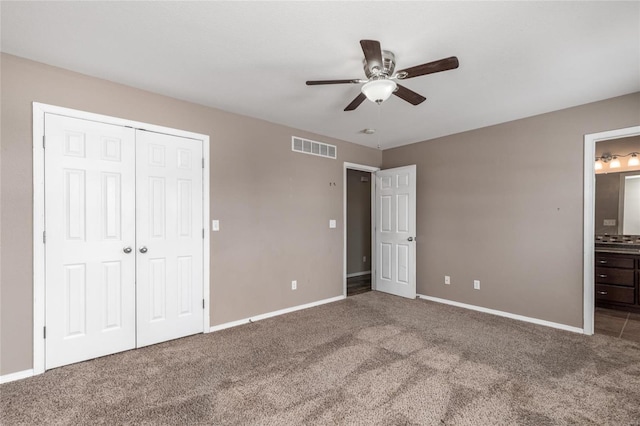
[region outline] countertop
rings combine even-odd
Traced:
[[[595,250],[596,253],[608,253],[625,254],[640,255],[640,249],[634,248],[616,248],[600,247],[596,247]]]

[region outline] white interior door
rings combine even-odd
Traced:
[[[376,224],[375,228],[376,246],[375,289],[381,291],[400,296],[410,298],[416,298],[416,255],[416,165],[376,171],[376,188],[375,192]]]
[[[203,196],[202,141],[139,130],[136,132],[137,218],[137,313],[137,347],[203,332]]]
[[[45,220],[46,238],[45,251],[46,279],[45,316],[46,320],[45,365],[47,369],[134,348],[136,343],[135,304],[135,253],[124,249],[135,246],[135,189],[134,130],[128,128],[50,114],[45,115],[45,199],[46,211]]]

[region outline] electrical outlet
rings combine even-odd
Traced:
[[[366,263],[367,259],[367,257],[365,256],[363,256],[363,263]]]
[[[480,281],[478,280],[474,280],[474,288],[475,290],[479,290],[480,288]]]
[[[297,288],[297,280],[293,280],[292,282],[291,280],[291,288],[292,290],[296,290]]]
[[[449,285],[451,284],[450,277],[451,276],[445,276],[444,279],[444,284]]]

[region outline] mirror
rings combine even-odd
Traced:
[[[625,172],[621,173],[596,174],[595,199],[595,235],[640,235],[640,215],[639,211],[640,197],[640,172]]]
[[[619,219],[620,224],[619,231],[622,235],[640,235],[640,172],[624,173],[620,177],[620,196]]]
[[[620,166],[616,168],[611,167],[612,161],[604,161],[601,169],[596,171],[595,194],[595,235],[640,235],[640,166],[629,165],[630,153],[640,152],[640,136],[630,137],[603,141],[596,143],[596,158],[605,158],[615,154],[619,155]]]

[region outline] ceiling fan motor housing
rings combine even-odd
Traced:
[[[376,64],[371,65],[367,63],[367,59],[363,60],[364,71],[368,79],[388,78],[392,76],[395,69],[396,62],[395,61],[395,55],[391,52],[386,50],[382,50],[383,70],[378,70]]]

